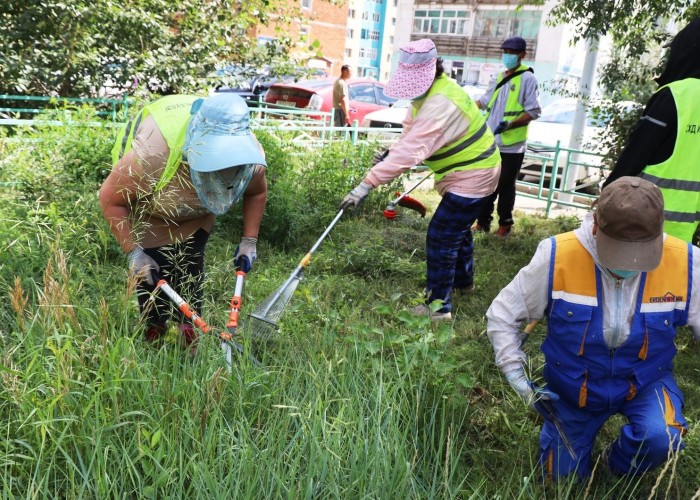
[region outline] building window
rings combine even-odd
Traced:
[[[351,58],[352,56],[352,49],[346,47],[345,52],[346,57]]]
[[[369,18],[369,12],[365,11],[363,11],[362,15],[362,19],[364,20],[368,20]]]
[[[398,0],[393,0],[393,4],[395,8],[396,7],[398,6]]]
[[[392,44],[393,46],[394,42],[394,36],[390,36],[389,39],[390,44]]]
[[[389,54],[387,54],[386,61],[389,62],[391,61],[391,55]]]
[[[299,33],[303,38],[307,38],[310,33],[310,29],[309,26],[301,26],[299,32]]]
[[[379,31],[373,30],[371,30],[369,36],[370,39],[373,40],[379,40]]]
[[[395,26],[396,24],[396,18],[392,18],[391,21],[392,26]]]
[[[311,9],[312,0],[301,0],[301,7],[305,9]]]
[[[363,39],[368,39],[369,35],[369,30],[365,29],[361,29],[361,33],[360,38]]]
[[[381,21],[381,17],[379,13],[377,12],[376,12],[372,14],[372,18],[373,22],[377,23]]]
[[[510,10],[501,9],[497,10],[481,10],[477,12],[475,19],[474,35],[485,37],[504,38],[510,36],[519,36],[526,39],[536,39],[538,34],[542,15],[541,11],[535,10]]]
[[[364,58],[365,56],[365,50],[364,48],[360,48],[359,51],[359,58]]]
[[[466,35],[470,12],[465,10],[415,10],[413,32],[420,34]]]
[[[348,17],[354,19],[356,15],[356,13],[355,9],[349,9],[348,13]]]
[[[351,28],[347,30],[346,34],[347,38],[353,38],[354,36],[354,29]]]

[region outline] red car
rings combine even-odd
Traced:
[[[272,85],[265,96],[264,101],[271,104],[329,112],[332,107],[334,78],[329,79],[319,79],[286,84],[281,83]],[[387,108],[397,101],[384,94],[384,84],[368,79],[350,79],[348,83],[349,91],[349,112],[351,120],[356,120],[361,124],[365,115],[370,112]]]

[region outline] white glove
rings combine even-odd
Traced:
[[[536,408],[539,412],[540,411],[536,404],[541,400],[550,401],[555,401],[560,398],[557,394],[543,387],[535,386],[526,376],[523,368],[521,367],[505,374],[507,380],[511,386],[518,394],[525,403]]]
[[[243,272],[248,273],[252,268],[257,256],[256,251],[257,238],[247,237],[243,237],[240,243],[237,247],[234,254],[234,266],[241,269]]]
[[[150,286],[154,285],[153,277],[151,271],[159,271],[160,267],[155,260],[146,254],[141,247],[136,246],[127,256],[130,273],[139,278],[145,279]]]
[[[370,185],[362,182],[348,194],[340,205],[340,209],[345,210],[351,207],[356,209],[363,200],[368,196],[370,192],[374,187]]]

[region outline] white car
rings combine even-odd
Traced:
[[[541,116],[530,123],[528,133],[528,150],[537,153],[553,152],[558,141],[560,146],[568,149],[571,136],[575,111],[578,99],[572,98],[562,98],[551,103],[543,108]],[[603,132],[608,121],[605,117],[597,116],[589,111],[582,139],[582,149],[593,152],[592,145],[599,134]],[[633,101],[622,101],[614,105],[620,112],[627,113],[640,106]]]
[[[380,138],[394,138],[396,133],[400,133],[402,129],[402,123],[406,116],[407,111],[411,101],[409,100],[400,100],[393,104],[390,108],[369,113],[364,117],[361,127],[381,128],[386,129],[380,132],[370,132],[370,135],[376,136],[378,134]],[[463,88],[471,97],[475,99],[483,94],[485,90],[484,88],[468,85],[464,85]]]

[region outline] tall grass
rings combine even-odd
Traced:
[[[513,238],[505,242],[477,236],[477,295],[456,298],[454,324],[432,325],[405,312],[420,299],[425,269],[423,243],[427,222],[409,213],[390,224],[378,210],[392,197],[378,191],[359,215],[343,219],[315,256],[283,319],[278,336],[267,344],[251,346],[265,366],[261,369],[239,361],[229,374],[215,338],[202,338],[197,356],[189,357],[174,342],[157,349],[144,343],[131,281],[127,280],[124,261],[97,209],[94,180],[43,197],[6,189],[0,192],[0,233],[10,236],[0,240],[0,487],[3,497],[42,498],[168,497],[181,498],[544,498],[690,498],[698,491],[700,391],[697,387],[699,361],[687,335],[680,335],[676,375],[686,396],[687,448],[669,467],[640,478],[613,478],[598,467],[587,485],[568,480],[544,484],[536,465],[540,420],[514,396],[494,365],[483,316],[491,300],[530,257],[539,239],[575,226],[576,220],[520,217]],[[297,170],[271,167],[271,230],[259,243],[259,258],[246,283],[243,311],[250,310],[282,282],[332,215],[343,190],[353,182],[331,172],[339,155],[358,159],[369,152],[330,151],[308,161],[331,181],[300,192],[318,192],[323,201],[296,198],[290,178]],[[218,329],[223,327],[234,280],[230,262],[239,223],[234,215],[225,217],[210,240],[204,318]],[[619,418],[604,426],[596,451],[616,437]],[[536,367],[543,362],[535,340],[526,347]],[[280,240],[286,219],[297,224]],[[433,209],[438,198],[418,194]],[[10,175],[3,161],[0,181]],[[545,327],[539,326],[533,340],[540,339]]]

